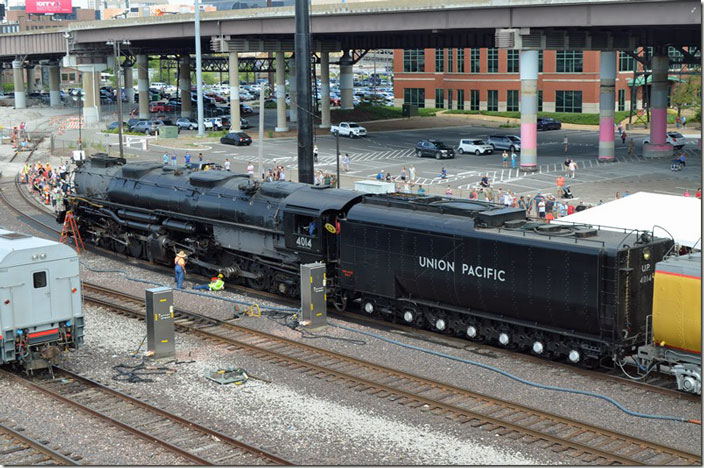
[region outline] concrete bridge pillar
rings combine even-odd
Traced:
[[[34,92],[34,65],[30,63],[27,67],[26,69],[27,79],[26,89],[27,95],[28,95]]]
[[[277,123],[275,129],[276,132],[287,132],[289,129],[286,123],[286,108],[285,73],[285,61],[284,52],[276,52],[276,84],[275,89],[276,97]]]
[[[21,60],[16,60],[12,62],[13,72],[14,87],[14,91],[15,109],[22,109],[26,108],[26,97],[24,79],[24,74],[23,70],[24,62]]]
[[[106,64],[97,64],[95,65],[82,65],[78,67],[82,74],[82,88],[84,92],[85,101],[83,105],[83,115],[86,125],[94,124],[99,122],[101,117],[100,86],[100,72],[106,68]]]
[[[60,69],[58,63],[52,63],[48,65],[49,85],[50,107],[56,107],[60,106],[61,102],[60,93]]]
[[[180,57],[179,66],[179,83],[181,102],[181,117],[192,117],[191,90],[190,55],[184,55]]]
[[[321,70],[320,74],[321,78],[321,123],[320,128],[330,128],[330,86],[329,81],[330,77],[329,68],[329,52],[323,51],[321,53]]]
[[[613,161],[615,156],[614,133],[615,105],[616,56],[616,51],[600,51],[600,110],[599,133],[599,150],[598,159],[605,162]]]
[[[353,100],[354,92],[353,67],[352,58],[348,55],[348,51],[344,51],[339,63],[340,63],[340,79],[341,101],[341,108],[345,110],[354,108],[354,104]]]
[[[290,101],[289,118],[290,122],[297,122],[297,106],[296,89],[297,85],[296,80],[296,69],[294,60],[290,60],[289,67],[289,87]]]
[[[148,59],[147,55],[142,54],[137,55],[138,77],[139,107],[139,118],[145,119],[149,119],[149,87],[148,64]]]
[[[134,87],[133,66],[123,66],[124,75],[125,79],[124,77],[125,96],[128,104],[135,104],[134,95],[134,90],[133,85]]]
[[[520,164],[521,171],[532,172],[537,171],[537,126],[538,92],[537,87],[538,81],[539,59],[539,50],[520,50],[521,108],[521,141]]]
[[[643,155],[646,157],[659,157],[672,155],[673,148],[671,144],[666,143],[667,117],[668,77],[669,57],[666,55],[653,55],[652,60],[651,108],[650,143],[643,145]]]
[[[229,65],[228,72],[230,91],[230,96],[231,120],[230,131],[234,132],[238,132],[241,130],[240,119],[240,107],[239,84],[239,58],[237,52],[229,52]],[[264,112],[264,109],[260,109],[260,112]],[[265,92],[262,88],[260,92]]]

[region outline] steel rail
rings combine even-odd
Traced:
[[[55,367],[60,372],[89,388],[96,389],[104,394],[112,395],[125,402],[172,421],[190,431],[197,431],[221,439],[225,444],[233,446],[243,451],[268,460],[276,464],[291,465],[291,462],[285,460],[262,449],[250,446],[217,431],[210,429],[164,410],[156,407],[85,377],[62,368]],[[80,409],[85,412],[106,421],[146,440],[157,444],[181,456],[198,465],[214,465],[213,461],[198,456],[161,438],[130,425],[48,388],[17,375],[1,369],[0,374],[11,378],[25,386],[43,393],[53,398]]]
[[[0,424],[0,433],[4,434],[11,438],[19,441],[35,451],[45,455],[55,462],[58,465],[79,465],[78,462],[56,451],[33,439],[3,424]],[[32,464],[44,464],[44,460],[40,461],[34,460]],[[0,455],[9,455],[8,451],[2,451]],[[0,462],[4,464],[8,462],[0,457]],[[17,465],[22,463],[12,462],[11,465]]]
[[[257,357],[266,356],[274,362],[313,371],[316,376],[332,376],[353,384],[351,388],[365,391],[371,389],[385,397],[392,395],[409,403],[417,403],[415,407],[426,405],[432,411],[438,411],[465,418],[469,421],[478,421],[477,425],[491,425],[494,430],[501,429],[505,432],[518,432],[563,448],[576,450],[578,454],[588,453],[595,457],[626,465],[643,464],[646,460],[624,456],[573,440],[585,433],[593,434],[592,439],[602,437],[598,445],[615,445],[639,448],[638,453],[650,449],[653,453],[647,458],[656,458],[661,454],[692,464],[701,464],[701,456],[584,423],[578,421],[514,403],[501,400],[447,384],[309,345],[266,333],[241,327],[231,323],[211,319],[207,330],[181,324],[181,328],[191,331],[213,340],[224,342],[253,352]],[[144,300],[130,295],[91,285],[84,282],[84,299],[140,318],[144,317]],[[406,390],[355,375],[331,367],[334,363],[361,367],[365,376],[377,371],[383,374],[383,378],[402,379],[401,387],[410,383],[421,388],[423,392],[439,390],[444,393],[441,399],[460,397],[470,401],[470,409],[447,403]],[[520,413],[524,422],[535,421],[529,425],[548,422],[551,426],[543,431],[512,422],[471,410],[488,405],[493,407],[493,414],[509,410],[513,415]],[[317,358],[332,359],[336,361],[321,365],[282,353],[281,344],[297,348],[295,354],[315,353]],[[216,333],[218,326],[244,333],[250,338],[254,337],[254,344]],[[90,290],[122,299],[120,305],[90,294]],[[204,316],[177,309],[178,317],[192,317],[202,323]],[[568,429],[568,436],[563,437],[548,433],[561,425],[562,432]],[[135,310],[124,303],[125,299],[139,304],[140,310]],[[267,343],[278,346],[276,351],[262,347]]]

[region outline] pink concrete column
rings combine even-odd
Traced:
[[[599,135],[599,152],[598,159],[601,161],[613,161],[615,156],[614,133],[615,103],[616,56],[616,51],[601,51],[600,56],[600,112]]]
[[[653,55],[652,60],[651,105],[651,116],[650,143],[643,146],[643,153],[645,157],[660,157],[672,155],[672,145],[666,143],[667,118],[668,77],[669,57],[666,55]]]
[[[539,62],[539,54],[538,50],[521,50],[520,55],[521,105],[521,143],[520,166],[522,171],[532,172],[537,170],[537,117],[538,99],[537,89]]]

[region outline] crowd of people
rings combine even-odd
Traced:
[[[66,197],[72,193],[72,186],[70,180],[69,166],[68,162],[60,164],[58,167],[52,167],[48,161],[44,164],[37,162],[33,164],[28,163],[24,165],[20,171],[21,182],[27,185],[31,193],[38,198],[44,204],[53,208],[58,218],[66,211]]]

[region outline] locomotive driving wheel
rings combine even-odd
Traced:
[[[247,282],[250,287],[257,290],[264,290],[267,288],[268,280],[268,275],[266,271],[266,268],[257,263],[253,262],[249,268],[249,272],[257,276],[254,278],[247,278]]]
[[[332,301],[333,305],[338,312],[345,312],[348,302],[348,298],[346,293],[338,289],[333,292]]]

